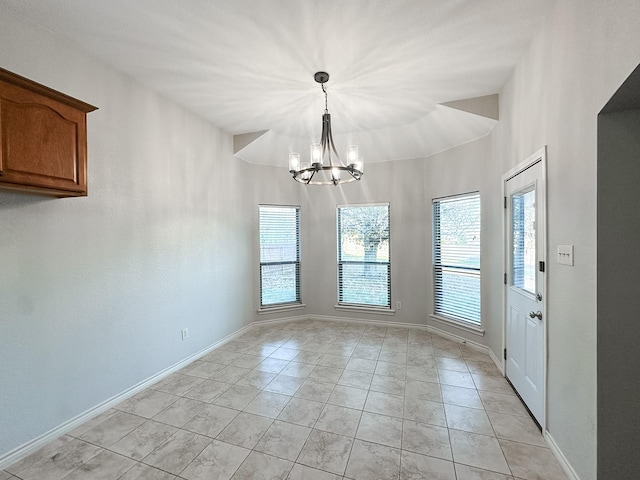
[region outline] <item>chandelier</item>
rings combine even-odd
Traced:
[[[292,175],[294,180],[309,185],[336,185],[360,180],[363,174],[363,157],[358,155],[358,145],[350,145],[346,146],[346,154],[347,166],[341,161],[334,144],[331,127],[331,117],[328,111],[327,92],[324,85],[329,79],[329,74],[325,72],[318,72],[313,76],[316,82],[320,83],[325,96],[325,111],[322,117],[322,131],[320,143],[310,144],[310,162],[301,162],[300,153],[289,153],[289,171]],[[343,176],[342,172],[347,172]]]

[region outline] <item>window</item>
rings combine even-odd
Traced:
[[[260,307],[278,306],[285,304],[300,303],[300,208],[296,206],[260,206],[259,207],[260,276]]]
[[[434,314],[471,323],[479,326],[481,322],[480,269],[480,235],[481,229],[480,197],[478,193],[467,195],[433,200],[433,261],[434,283]]]
[[[338,254],[338,303],[342,305],[357,305],[390,308],[391,304],[390,286],[389,225],[389,204],[382,205],[352,206],[339,206],[337,210]]]
[[[517,193],[512,196],[512,215],[513,219],[512,230],[512,241],[513,245],[512,260],[512,273],[513,285],[535,295],[536,291],[536,235],[535,222],[536,208],[535,204],[536,190],[528,190],[530,191]]]

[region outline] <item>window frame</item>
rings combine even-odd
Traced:
[[[379,203],[345,204],[336,206],[336,233],[337,287],[337,303],[336,308],[340,309],[367,310],[387,314],[395,312],[391,309],[392,298],[391,291],[391,210],[389,202],[379,202]],[[340,217],[341,219],[341,209],[353,208],[380,207],[383,206],[387,208],[387,224],[388,260],[385,262],[346,261],[341,259],[342,245]],[[386,265],[387,283],[387,291],[388,301],[385,305],[379,304],[348,302],[342,301],[344,294],[342,290],[343,282],[343,270],[342,265],[363,265],[367,263],[371,263],[377,265]]]
[[[302,303],[302,288],[301,243],[301,207],[297,205],[267,204],[258,204],[258,235],[259,293],[258,304],[259,302],[259,312],[279,310],[304,307]],[[262,209],[264,208],[295,210],[296,214],[296,259],[292,261],[276,261],[274,262],[262,261],[262,243],[261,239],[262,217]],[[295,277],[296,283],[295,288],[296,296],[295,300],[276,303],[263,303],[263,267],[272,265],[295,265]]]
[[[481,196],[479,190],[466,193],[432,199],[432,261],[433,313],[431,317],[439,321],[457,326],[475,333],[484,334],[482,316],[482,277],[481,264],[482,240],[481,236],[482,226]],[[476,198],[480,225],[478,226],[479,237],[477,249],[478,261],[478,267],[464,267],[457,265],[443,264],[441,260],[442,239],[440,235],[440,214],[435,210],[444,202],[451,202],[467,200]],[[477,320],[453,313],[451,309],[442,309],[442,298],[439,298],[439,288],[443,283],[443,269],[448,269],[477,278],[478,284],[477,299],[471,299],[478,303],[477,312]]]

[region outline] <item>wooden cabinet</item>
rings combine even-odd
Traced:
[[[87,195],[87,152],[86,113],[97,109],[93,106],[0,68],[0,188],[63,197]]]

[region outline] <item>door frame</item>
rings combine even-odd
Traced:
[[[537,256],[545,262],[545,271],[543,277],[544,296],[542,300],[544,313],[543,332],[543,383],[544,387],[543,404],[543,412],[540,425],[544,437],[546,430],[548,391],[548,374],[547,370],[548,354],[548,322],[549,316],[547,299],[549,294],[548,286],[549,257],[547,248],[548,242],[548,232],[547,211],[548,207],[547,178],[547,149],[545,145],[502,176],[502,199],[506,198],[506,182],[536,164],[540,162],[542,173],[541,183],[544,191],[544,207],[538,211],[539,215],[538,221],[544,221],[545,231],[541,244],[542,253]],[[503,208],[502,236],[503,242],[503,272],[507,274],[509,247],[509,233],[507,213],[507,209]],[[503,352],[507,347],[506,343],[507,331],[507,294],[508,284],[503,282],[502,337],[502,344]],[[503,374],[506,378],[506,361],[502,355]]]

